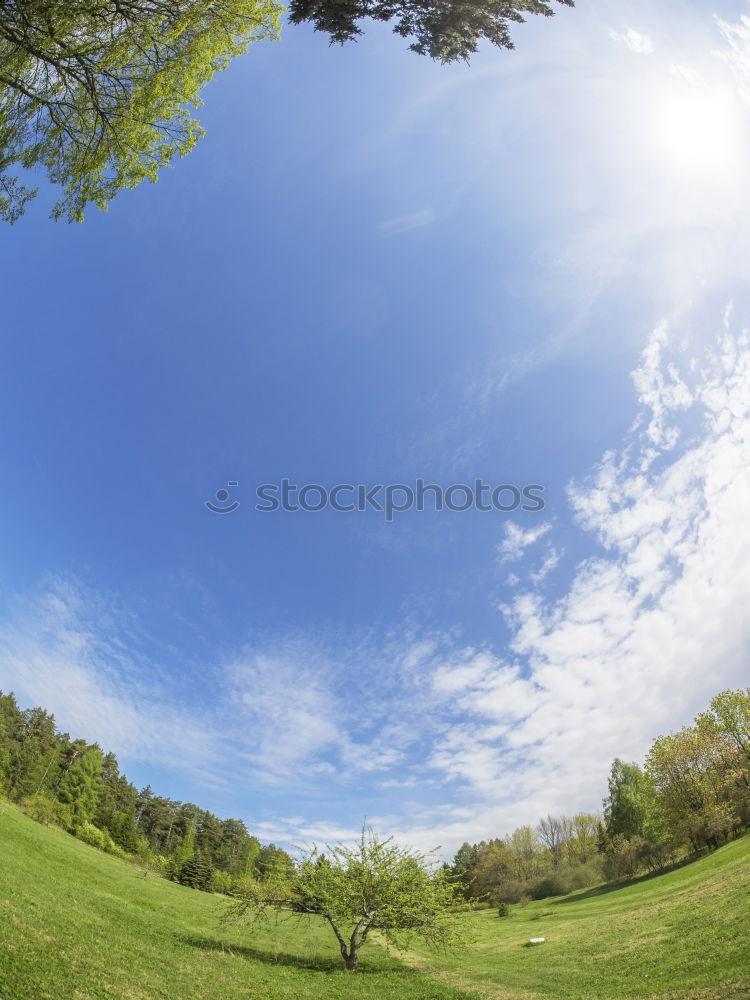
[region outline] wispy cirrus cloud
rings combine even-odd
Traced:
[[[421,209],[410,213],[378,222],[376,227],[378,234],[382,237],[388,237],[397,235],[432,224],[436,219],[435,212],[431,209]]]
[[[550,601],[541,590],[543,567],[558,556],[554,524],[508,531],[505,541],[526,581],[499,611],[508,625],[508,643],[466,646],[457,631],[438,632],[415,625],[365,635],[258,636],[231,656],[207,665],[206,703],[189,702],[164,682],[154,657],[143,655],[131,615],[69,581],[53,580],[14,605],[2,630],[3,686],[56,711],[65,727],[135,760],[155,759],[206,784],[251,773],[261,782],[330,793],[339,802],[334,819],[309,804],[297,815],[265,816],[255,827],[291,844],[355,831],[365,813],[377,825],[425,848],[492,836],[551,811],[596,808],[612,756],[639,758],[657,733],[682,724],[720,688],[746,683],[750,628],[745,611],[750,595],[750,340],[727,311],[714,336],[690,337],[676,324],[657,325],[632,378],[640,409],[625,440],[609,449],[589,475],[570,485],[569,498],[579,533],[597,544],[597,552],[577,563],[562,594]],[[534,544],[543,537],[547,545],[540,567]]]
[[[39,705],[54,712],[60,726],[131,761],[152,762],[188,773],[205,785],[216,786],[224,784],[220,766],[219,737],[212,714],[187,705],[177,692],[175,684],[162,676],[158,665],[140,650],[132,614],[71,578],[49,577],[27,594],[12,602],[7,620],[0,627],[1,687],[15,692],[23,704]]]
[[[632,52],[641,55],[647,55],[653,53],[655,49],[654,43],[651,37],[626,25],[622,30],[609,29],[609,35],[611,39],[623,45]]]
[[[40,705],[54,713],[60,727],[116,753],[123,763],[140,762],[175,772],[200,788],[304,788],[314,795],[317,782],[340,787],[394,773],[419,734],[408,722],[424,700],[423,674],[430,669],[436,640],[410,637],[407,630],[397,629],[391,638],[357,635],[334,638],[325,634],[262,635],[233,654],[205,661],[181,681],[174,663],[159,663],[159,655],[168,655],[151,637],[139,635],[137,618],[125,607],[73,578],[48,577],[30,592],[10,604],[0,631],[0,689],[15,691],[22,705]]]

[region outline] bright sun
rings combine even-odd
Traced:
[[[649,113],[652,148],[671,170],[677,168],[686,172],[725,172],[739,166],[741,161],[741,147],[745,124],[737,109],[737,102],[732,93],[721,88],[675,81],[660,94],[655,95]]]

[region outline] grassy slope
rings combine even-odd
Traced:
[[[227,900],[151,877],[144,881],[135,867],[107,856],[63,833],[40,826],[9,805],[0,802],[0,997],[4,1000],[226,1000],[424,1000],[465,1000],[463,993],[428,976],[416,975],[377,946],[369,946],[361,964],[367,975],[352,975],[342,971],[332,934],[319,924],[298,927],[296,921],[250,935],[240,929],[219,924]]]
[[[62,833],[39,826],[9,805],[0,804],[0,998],[9,1000],[262,1000],[468,1000],[467,994],[505,1000],[540,998],[572,1000],[711,997],[717,1000],[750,999],[750,837],[678,870],[613,891],[590,892],[532,905],[501,921],[492,910],[468,915],[479,937],[476,945],[455,957],[410,953],[409,962],[432,975],[415,974],[374,945],[363,951],[363,976],[342,972],[331,933],[318,924],[283,923],[252,935],[218,923],[226,901],[151,877],[144,882],[136,868],[107,856]],[[544,936],[548,943],[536,948],[523,947],[531,936]]]
[[[537,996],[569,1000],[662,997],[750,998],[750,837],[746,836],[699,860],[668,873],[644,879],[617,889],[606,887],[515,908],[512,917],[500,919],[492,909],[473,915],[478,941],[466,954],[436,958],[424,952],[409,955],[413,965],[437,974],[442,981],[475,989],[489,997],[508,998]],[[535,947],[524,946],[530,937],[544,936],[546,943]]]

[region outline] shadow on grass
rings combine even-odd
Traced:
[[[627,887],[643,883],[678,870],[698,860],[705,855],[695,855],[681,860],[661,869],[641,875],[593,887],[584,891],[575,893],[555,901],[550,901],[550,905],[559,905],[595,897],[602,896]]]
[[[328,957],[320,956],[306,957],[281,951],[276,951],[244,945],[228,944],[219,939],[196,937],[184,937],[183,941],[190,946],[203,951],[217,951],[243,958],[262,962],[269,965],[278,965],[329,974],[333,972],[345,972],[342,960],[334,956]],[[369,972],[408,973],[408,969],[395,964],[386,968],[368,969],[366,957],[355,975]]]
[[[218,951],[228,954],[262,962],[266,964],[280,965],[314,971],[327,972],[343,970],[343,963],[340,959],[317,956],[307,958],[303,956],[244,945],[228,944],[223,941],[211,938],[189,937],[183,939],[187,944],[203,951]]]

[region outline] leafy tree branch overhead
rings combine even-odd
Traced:
[[[92,203],[103,209],[120,190],[134,187],[144,180],[156,181],[160,169],[191,150],[203,131],[189,109],[199,106],[201,88],[254,40],[277,36],[281,6],[270,0],[13,0],[0,8],[0,215],[10,222],[16,221],[35,192],[11,172],[14,168],[41,168],[64,193],[53,208],[52,217],[81,222],[85,207]]]
[[[293,0],[290,4],[290,19],[294,24],[312,20],[316,29],[328,33],[332,42],[344,43],[361,34],[360,21],[368,18],[383,22],[394,22],[394,32],[411,41],[409,49],[445,63],[469,59],[477,51],[479,43],[485,40],[500,48],[512,49],[511,24],[525,22],[524,14],[539,14],[551,17],[554,12],[549,0],[389,0]],[[555,0],[567,6],[574,6],[574,0]]]
[[[278,37],[282,6],[274,0],[9,0],[0,5],[0,218],[15,223],[38,190],[29,186],[22,171],[40,168],[63,193],[52,209],[52,218],[80,222],[89,203],[104,210],[118,191],[157,180],[159,170],[190,151],[204,131],[190,110],[199,106],[203,86],[255,40]],[[523,13],[553,14],[547,0],[401,0],[392,4],[367,0],[293,0],[289,11],[292,23],[311,22],[335,42],[349,41],[362,33],[361,20],[394,21],[394,32],[412,40],[410,49],[444,62],[469,58],[483,39],[500,47],[511,48],[510,23],[523,21]],[[574,0],[556,0],[570,6]]]

